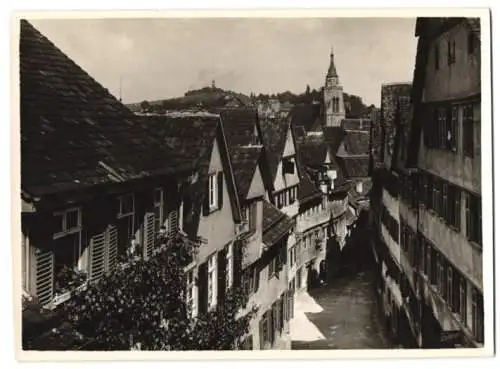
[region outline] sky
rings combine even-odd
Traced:
[[[329,51],[333,48],[336,67],[344,92],[360,96],[365,104],[380,106],[381,83],[412,81],[417,39],[414,35],[415,18],[190,18],[150,18],[146,19],[44,19],[30,20],[35,27],[114,95],[119,97],[121,91],[123,103],[128,103],[182,96],[188,90],[209,86],[213,79],[217,87],[247,94],[254,93],[303,92],[308,84],[313,89],[323,86],[329,63]]]

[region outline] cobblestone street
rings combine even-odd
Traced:
[[[292,349],[383,349],[389,347],[389,342],[385,335],[384,328],[379,318],[375,297],[371,281],[371,271],[366,271],[347,276],[343,276],[327,285],[311,291],[308,296],[307,294],[298,297],[295,311],[295,317],[298,321],[296,325],[292,326]],[[317,331],[315,336],[310,333]]]

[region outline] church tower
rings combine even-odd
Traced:
[[[343,89],[339,82],[339,80],[335,66],[334,61],[333,48],[330,54],[330,63],[324,87],[324,105],[326,122],[324,123],[328,127],[340,127],[343,119],[345,119],[345,110],[343,98]]]

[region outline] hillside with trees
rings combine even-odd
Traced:
[[[287,91],[274,94],[256,94],[252,93],[248,96],[243,94],[232,91],[219,88],[213,85],[210,86],[188,91],[181,97],[152,101],[143,101],[139,103],[129,104],[128,107],[135,112],[165,113],[166,111],[192,109],[209,109],[225,107],[244,106],[255,106],[259,103],[265,103],[271,100],[277,100],[281,103],[300,104],[306,104],[323,101],[323,88],[313,89],[308,85],[303,93],[297,94]],[[361,97],[344,93],[344,99],[346,115],[347,118],[357,118],[366,115],[371,107],[364,104]]]

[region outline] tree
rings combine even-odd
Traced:
[[[149,111],[151,107],[148,101],[145,100],[140,103],[141,111],[143,112],[147,112]]]
[[[246,304],[246,297],[237,286],[228,291],[223,303],[217,306],[216,310],[204,314],[194,319],[188,318],[188,310],[184,301],[185,291],[185,282],[183,268],[190,259],[194,251],[187,252],[192,242],[180,235],[166,243],[148,260],[139,260],[124,268],[118,268],[110,275],[100,280],[66,303],[63,309],[76,330],[84,335],[93,339],[98,345],[106,350],[129,350],[135,347],[144,350],[229,350],[235,347],[248,331],[249,321],[255,311],[239,316],[240,311]]]
[[[311,92],[309,84],[307,84],[305,94],[307,95],[305,96],[309,96]]]

